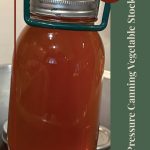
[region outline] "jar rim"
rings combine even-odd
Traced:
[[[78,17],[83,18],[87,17],[92,18],[97,18],[99,7],[99,0],[31,0],[30,3],[30,12],[33,14],[38,14],[48,16],[66,17],[69,18],[76,18]]]

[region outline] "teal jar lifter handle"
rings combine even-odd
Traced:
[[[28,25],[33,26],[47,28],[59,29],[72,30],[89,31],[101,31],[105,29],[108,23],[109,16],[110,12],[110,3],[105,3],[104,8],[101,24],[97,25],[86,25],[80,24],[64,23],[52,22],[44,21],[33,19],[30,17],[30,0],[24,0],[24,19],[25,21]]]

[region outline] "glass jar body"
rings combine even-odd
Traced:
[[[11,83],[10,104],[8,130],[8,138],[10,150],[79,150],[95,150],[97,142],[99,122],[100,97],[101,85],[101,81],[104,65],[104,51],[102,41],[97,32],[79,31],[56,30],[31,27],[27,26],[21,34],[17,42],[17,46],[14,53],[12,77]]]

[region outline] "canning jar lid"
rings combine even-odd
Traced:
[[[65,17],[70,17],[72,18],[77,17],[75,18],[84,17],[93,18],[97,18],[99,7],[99,0],[30,0],[30,12],[33,14],[48,16]]]
[[[97,148],[96,150],[105,150],[108,149],[106,150],[110,149],[111,142],[110,135],[110,130],[103,126],[100,126],[99,131],[99,135],[98,139]]]
[[[8,122],[6,121],[3,126],[2,139],[5,144],[7,144],[7,130]]]

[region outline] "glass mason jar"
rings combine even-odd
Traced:
[[[104,68],[104,51],[103,44],[98,32],[86,31],[68,30],[38,27],[26,26],[18,38],[15,53],[14,51],[13,66],[11,83],[10,104],[9,111],[8,134],[8,142],[10,150],[95,150],[98,136],[100,103],[101,79]],[[30,16],[33,20],[46,23],[53,22],[58,23],[68,23],[73,26],[77,24],[84,26],[93,25],[96,19],[99,4],[97,0],[85,0],[81,1],[63,0],[31,0],[30,7]]]

